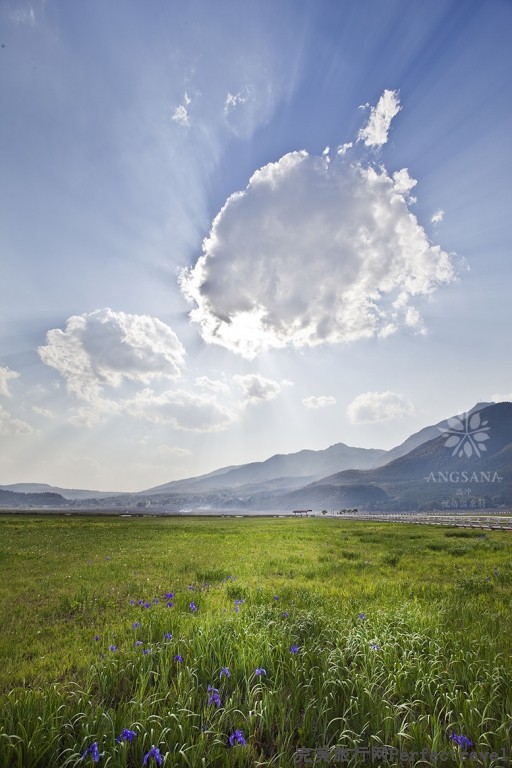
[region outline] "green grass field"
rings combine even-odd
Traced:
[[[0,518],[1,607],[0,768],[83,766],[124,766],[194,766],[263,766],[324,765],[357,766],[512,765],[512,535],[508,533],[323,519],[201,519],[28,517],[4,516]],[[451,734],[468,738],[474,744],[467,759]],[[384,746],[396,748],[400,755],[378,751]]]

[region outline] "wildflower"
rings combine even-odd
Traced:
[[[176,654],[174,658],[174,661],[179,662],[183,662],[183,658],[180,654]]]
[[[221,670],[220,674],[221,678],[223,676],[225,676],[229,678],[231,675],[230,671],[228,667],[223,667]]]
[[[192,591],[194,591],[195,590],[195,586],[193,585],[189,585],[187,588]]]
[[[275,594],[273,598],[274,600],[275,601],[279,600],[279,597],[276,595]]]
[[[110,651],[114,652],[117,651],[117,646],[115,645],[110,645],[109,647]]]
[[[453,741],[459,746],[466,748],[470,748],[473,746],[473,742],[467,737],[461,734],[456,734],[452,732],[449,737]]]
[[[287,611],[283,611],[282,613],[282,617],[284,618],[288,618],[289,614]]]
[[[145,602],[143,606],[145,609],[149,609],[150,608],[152,604],[149,602]]]
[[[99,635],[95,635],[94,639],[96,642],[100,640],[100,636]]]
[[[135,605],[135,600],[131,599],[130,601],[130,605]]]
[[[140,628],[141,625],[140,622],[134,622],[132,625],[132,629],[135,629]]]
[[[100,758],[99,748],[98,747],[98,743],[94,741],[83,753],[82,758],[84,761],[88,753],[91,753],[94,763],[99,762]]]
[[[235,604],[235,606],[234,611],[238,613],[240,609],[238,604]]]
[[[154,746],[145,754],[143,762],[143,766],[147,765],[150,758],[154,757],[157,764],[159,767],[162,763],[162,758],[160,752],[158,748]]]
[[[142,645],[143,644],[142,641],[138,640],[136,641],[135,642],[135,646],[138,647]]]
[[[380,650],[380,646],[378,644],[372,643],[370,645],[370,649],[373,650]]]
[[[221,705],[221,701],[218,689],[214,688],[215,687],[208,685],[208,691],[210,695],[208,702],[209,705],[214,704],[218,707],[222,706]]]
[[[151,653],[151,649],[144,648],[142,652],[144,654],[142,655],[147,655]]]
[[[132,742],[135,737],[138,736],[136,732],[126,728],[124,728],[120,735],[116,738],[116,743],[120,743],[125,740],[129,742]]]
[[[231,746],[235,746],[236,743],[241,744],[239,745],[246,746],[246,741],[241,730],[240,729],[236,729],[233,734],[229,738],[229,742]]]
[[[168,601],[166,604],[166,605],[168,608],[172,608],[173,607],[173,603],[172,601]]]
[[[295,655],[298,653],[299,649],[300,648],[296,645],[291,645],[290,650],[291,653]]]
[[[159,604],[160,601],[156,598],[154,598],[152,602],[154,603],[152,604]]]
[[[169,641],[172,640],[172,633],[170,632],[165,632],[164,635],[164,639]]]
[[[169,600],[173,598],[174,596],[174,592],[168,592],[166,593],[165,594],[165,599]]]
[[[265,669],[263,668],[259,668],[258,666],[255,671],[255,675],[260,676],[265,675],[267,674]]]
[[[138,600],[138,605],[140,606],[144,605],[144,601],[141,599]]]
[[[361,612],[360,614],[359,612],[359,617],[361,621],[364,621],[366,618],[365,614]]]
[[[192,612],[196,612],[197,611],[197,607],[195,603],[193,602],[192,601],[189,605],[189,607]]]

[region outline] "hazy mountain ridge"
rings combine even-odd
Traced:
[[[472,441],[479,454],[457,455],[466,438],[455,449],[447,446],[447,431],[455,425],[455,443],[465,435],[460,430],[466,413],[424,428],[390,451],[355,448],[339,442],[321,451],[305,450],[290,454],[277,454],[264,461],[220,468],[204,475],[171,482],[139,493],[114,493],[61,489],[43,484],[18,484],[0,487],[9,492],[20,489],[41,494],[59,493],[77,506],[108,508],[149,508],[156,511],[178,511],[182,509],[204,509],[291,510],[295,508],[320,508],[405,509],[434,506],[459,493],[464,482],[471,493],[499,502],[512,503],[512,402],[494,404],[478,403],[468,414],[480,413],[471,423],[481,442]],[[491,474],[495,480],[479,483],[472,476],[473,472]]]
[[[305,449],[291,454],[277,454],[264,461],[250,463],[228,468],[194,478],[175,481],[143,491],[143,495],[190,491],[194,492],[241,488],[245,486],[288,478],[295,479],[301,478],[306,483],[327,475],[334,471],[354,467],[364,469],[377,466],[386,458],[387,452],[380,449],[367,449],[351,447],[340,442],[325,449],[317,451]]]

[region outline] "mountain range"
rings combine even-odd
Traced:
[[[358,508],[369,510],[388,510],[479,507],[512,504],[512,402],[494,404],[479,403],[469,411],[424,428],[391,450],[355,448],[339,442],[321,451],[305,450],[290,454],[276,454],[264,461],[225,467],[203,475],[170,482],[135,494],[128,494],[64,489],[42,484],[21,484],[0,486],[0,490],[11,491],[10,498],[24,494],[59,494],[75,506],[121,507],[162,511],[199,510],[273,510]]]

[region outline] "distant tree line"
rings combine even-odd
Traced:
[[[6,508],[34,506],[41,507],[52,507],[65,505],[69,503],[62,495],[54,492],[28,493],[16,492],[0,489],[0,506]]]

